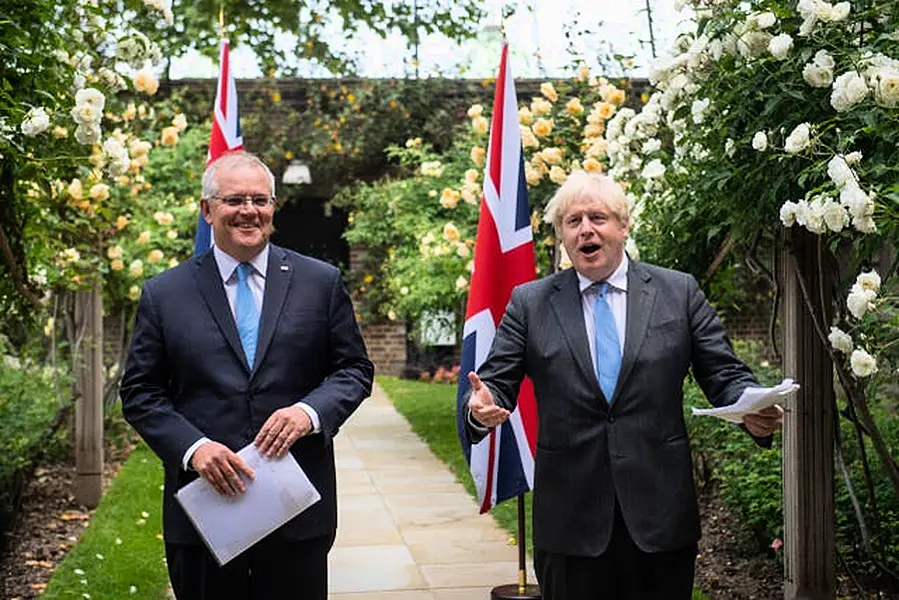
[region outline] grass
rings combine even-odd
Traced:
[[[167,599],[168,579],[164,558],[164,546],[161,535],[162,469],[158,459],[145,445],[140,444],[126,461],[92,516],[90,523],[77,544],[55,570],[42,599],[62,599],[121,600],[127,598],[139,598],[143,600]]]

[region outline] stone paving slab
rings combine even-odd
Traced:
[[[448,469],[411,430],[404,418],[398,414],[380,387],[376,385],[372,397],[366,400],[335,439],[339,506],[338,534],[329,558],[330,599],[338,600],[487,600],[492,587],[517,582],[517,547],[509,544],[510,537],[489,515],[478,515],[476,504]],[[536,581],[528,558],[529,582]]]

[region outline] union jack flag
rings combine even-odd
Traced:
[[[217,87],[210,141],[207,158],[207,166],[227,152],[242,149],[242,140],[235,80],[230,70],[228,40],[222,38],[220,49],[220,70]],[[196,233],[194,255],[200,254],[208,250],[212,243],[211,228],[200,213],[198,217],[198,224]]]
[[[463,400],[470,386],[467,374],[481,365],[486,358],[513,288],[517,285],[535,278],[535,260],[514,82],[507,65],[508,45],[504,40],[496,87],[474,255],[474,268],[470,285],[463,336],[457,406],[457,416],[460,439],[475,483],[481,514],[497,504],[532,489],[537,425],[536,405],[531,382],[527,378],[522,384],[516,409],[507,422],[494,430],[478,444],[470,445],[464,432],[467,409]]]

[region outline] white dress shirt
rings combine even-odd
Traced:
[[[235,259],[214,245],[213,250],[214,256],[224,287],[232,315],[237,320],[236,309],[237,287],[238,283],[236,270],[240,263]],[[250,261],[252,269],[248,278],[248,283],[261,316],[265,287],[265,276],[267,268],[269,255],[269,245],[266,245],[263,250]],[[312,433],[318,433],[320,429],[320,419],[314,408],[303,402],[295,403],[309,416],[313,426]],[[182,467],[187,470],[194,452],[204,443],[211,440],[203,436],[189,447],[182,460]]]

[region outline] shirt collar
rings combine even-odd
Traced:
[[[221,277],[224,282],[228,282],[233,275],[240,262],[216,246],[213,247],[214,257]],[[249,261],[256,273],[264,278],[267,269],[269,250],[269,244],[268,244],[250,261]]]
[[[623,253],[622,261],[612,275],[606,279],[610,287],[619,291],[627,292],[627,274],[629,263],[629,259],[626,253]],[[580,272],[576,272],[579,284],[579,289],[581,294],[595,282],[583,276]]]

